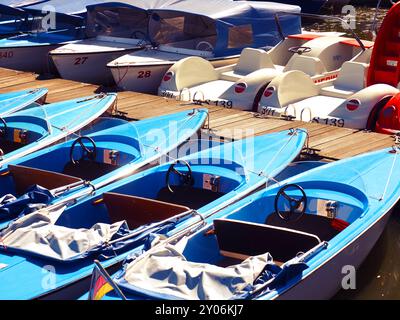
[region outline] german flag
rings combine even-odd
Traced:
[[[114,290],[124,301],[126,298],[118,287],[113,281],[105,269],[100,265],[99,261],[95,260],[95,266],[92,274],[91,285],[89,292],[88,300],[100,300],[108,293]]]

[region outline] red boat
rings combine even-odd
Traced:
[[[371,58],[367,81],[368,86],[378,83],[385,83],[398,88],[400,80],[400,1],[391,8],[384,19],[376,39],[375,44]],[[375,126],[375,131],[388,134],[395,134],[400,132],[400,92],[392,97],[386,97],[380,105],[384,105],[377,115]]]

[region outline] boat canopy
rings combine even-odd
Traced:
[[[146,0],[122,0],[117,2],[103,2],[99,4],[94,4],[87,7],[87,15],[86,32],[88,37],[104,36],[108,36],[126,38],[132,38],[147,39],[149,16],[149,10],[159,8],[167,7],[178,0],[154,0],[150,1]]]
[[[41,12],[44,7],[54,7],[56,12],[60,14],[73,15],[81,15],[86,13],[86,7],[90,5],[97,4],[101,1],[97,0],[76,0],[72,1],[58,0],[51,0],[49,1],[43,2],[24,7],[24,11],[25,10],[32,13],[35,12]]]
[[[72,1],[68,2],[63,0],[51,0],[47,1],[29,1],[22,7],[16,7],[2,3],[0,5],[0,17],[4,20],[26,19],[34,17],[39,19],[38,25],[40,25],[40,18],[46,15],[50,11],[54,11],[57,16],[57,21],[58,28],[63,28],[71,25],[82,26],[84,22],[82,15],[86,14],[86,6],[91,4],[98,3],[98,0],[86,0]]]
[[[2,5],[7,6],[14,8],[18,8],[27,6],[40,3],[46,2],[49,0],[2,0]]]
[[[149,23],[149,29],[150,39],[157,44],[167,44],[180,47],[185,46],[185,41],[190,48],[190,42],[204,38],[204,44],[209,46],[215,56],[239,53],[243,48],[249,46],[254,47],[273,46],[282,39],[275,20],[275,14],[279,12],[288,12],[280,15],[281,29],[286,34],[301,33],[301,24],[299,16],[290,15],[290,13],[300,13],[301,7],[268,2],[217,0],[209,0],[201,2],[194,0],[185,1],[177,1],[167,7],[152,10],[152,16]]]
[[[245,46],[258,47],[275,45],[281,38],[275,19],[276,12],[300,13],[301,7],[269,2],[238,1],[224,0],[208,0],[200,2],[193,0],[127,0],[116,2],[109,2],[88,6],[87,32],[89,37],[100,35],[107,35],[116,37],[147,38],[155,45],[168,45],[186,48],[192,48],[191,42],[202,39],[212,46],[212,50],[216,56],[230,54],[238,54]],[[301,32],[300,17],[288,14],[280,15],[281,28],[285,34],[295,34]]]

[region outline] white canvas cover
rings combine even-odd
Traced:
[[[151,254],[132,262],[127,266],[124,275],[116,282],[122,287],[157,298],[200,300],[214,300],[221,299],[225,300],[250,289],[254,281],[268,263],[273,263],[272,256],[268,253],[250,257],[239,264],[230,266],[225,268],[210,264],[202,263],[198,263],[187,261],[182,253],[183,251],[184,243],[179,243],[175,245],[168,244],[153,250]]]
[[[74,229],[56,225],[54,224],[65,209],[64,207],[56,211],[49,212],[47,208],[42,209],[34,213],[25,216],[13,222],[5,229],[0,234],[2,241],[2,245],[9,249],[19,250],[25,252],[61,261],[73,260],[99,246],[109,241],[125,222],[123,221],[112,224],[97,223],[91,229]]]

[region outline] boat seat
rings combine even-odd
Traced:
[[[17,150],[25,145],[24,144],[6,140],[2,139],[0,141],[0,149],[5,153],[3,154],[7,154],[16,150]]]
[[[197,209],[206,205],[219,198],[225,194],[218,192],[214,192],[210,190],[203,189],[190,187],[180,186],[173,186],[174,193],[170,192],[167,187],[161,189],[157,196],[157,200],[172,203],[189,207],[193,209]]]
[[[67,175],[71,176],[78,177],[83,180],[91,181],[111,172],[118,168],[118,166],[113,165],[105,163],[101,163],[88,160],[82,160],[75,164],[71,163],[73,162],[68,162],[65,166],[62,172]]]
[[[108,211],[109,216],[112,223],[125,220],[127,222],[129,227],[133,229],[143,225],[164,220],[165,219],[172,217],[176,215],[190,210],[190,208],[183,206],[156,200],[134,196],[115,193],[103,193],[103,199]]]
[[[285,72],[293,70],[298,70],[303,72],[310,76],[313,76],[320,75],[326,72],[326,69],[324,65],[320,59],[315,57],[311,57],[302,55],[297,55],[297,54],[291,58],[286,66],[283,70]]]
[[[242,50],[242,51],[237,64],[231,71],[224,72],[220,74],[220,79],[235,82],[240,79],[249,74],[260,69],[266,68],[275,69],[274,65],[269,54],[265,50],[259,49],[250,48],[246,48]]]
[[[8,169],[14,180],[17,194],[20,195],[24,193],[28,188],[36,184],[48,189],[53,189],[77,182],[82,181],[81,179],[71,176],[56,172],[53,172],[35,168],[18,165],[13,165],[9,164]]]
[[[333,85],[321,88],[321,94],[333,97],[343,98],[347,98],[364,88],[365,88],[365,80],[369,65],[365,63],[346,61],[342,66],[337,78],[333,83]]]
[[[332,227],[332,219],[327,217],[318,215],[310,214],[305,214],[297,221],[284,221],[274,212],[269,215],[265,220],[265,224],[278,227],[286,228],[303,232],[314,234],[323,241],[328,241],[338,234],[340,232]]]
[[[321,241],[316,235],[295,230],[273,226],[262,224],[226,219],[214,219],[214,227],[221,256],[244,260],[250,256],[259,255],[268,252],[272,255],[273,259],[279,263],[288,261],[293,258],[300,252],[305,252],[318,245]]]

